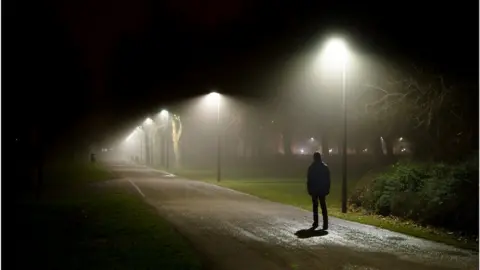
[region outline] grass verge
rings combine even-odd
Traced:
[[[239,191],[272,201],[292,205],[307,210],[311,210],[311,202],[306,190],[305,180],[298,178],[270,178],[266,177],[256,178],[234,177],[225,177],[219,184],[213,174],[205,171],[196,171],[183,170],[175,173],[191,179],[196,179],[225,187]],[[394,217],[386,217],[375,215],[369,215],[359,211],[350,211],[345,214],[341,212],[341,181],[340,177],[336,175],[332,175],[332,182],[330,195],[327,198],[327,202],[329,215],[352,221],[375,226],[393,231],[458,247],[473,250],[478,250],[478,243],[474,240],[461,238],[451,233],[441,229],[421,226],[414,222],[401,220]],[[348,182],[348,190],[352,191],[357,182],[353,180]]]
[[[107,180],[113,176],[99,165],[80,165],[76,164],[54,169],[49,168],[45,178],[46,190],[40,200],[23,200],[18,204],[16,221],[19,234],[16,238],[16,254],[19,259],[17,263],[18,269],[27,269],[40,266],[45,269],[203,269],[200,260],[185,240],[164,220],[157,214],[156,210],[145,203],[126,186],[120,185],[96,186],[89,183]]]

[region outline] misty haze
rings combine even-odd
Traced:
[[[98,1],[36,2],[26,6],[6,7],[9,32],[3,42],[7,52],[4,74],[3,160],[3,251],[5,268],[84,269],[478,269],[478,165],[478,21],[478,8],[454,3],[429,5],[392,3],[393,9],[380,4],[316,3],[306,1],[272,4],[243,1],[123,1],[114,2]],[[457,38],[459,31],[466,32],[461,42]]]

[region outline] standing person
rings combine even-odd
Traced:
[[[323,230],[328,230],[328,216],[326,202],[326,197],[329,193],[330,189],[330,172],[328,167],[322,160],[320,152],[315,152],[313,156],[313,163],[309,166],[308,170],[307,179],[307,188],[308,192],[312,199],[313,211],[313,217],[314,221],[312,225],[312,229],[318,228],[318,207],[319,201],[321,207],[323,219]]]

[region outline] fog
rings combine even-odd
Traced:
[[[239,98],[221,94],[215,99],[209,94],[183,101],[155,114],[150,115],[136,127],[132,127],[129,134],[123,136],[115,146],[103,148],[98,154],[101,160],[130,162],[179,173],[186,173],[190,171],[200,171],[205,175],[216,177],[220,158],[221,178],[234,178],[250,176],[264,176],[304,178],[308,166],[312,159],[312,154],[317,151],[322,153],[324,161],[331,166],[335,174],[340,175],[343,132],[343,111],[341,91],[330,91],[337,86],[323,87],[319,85],[307,89],[293,88],[289,91],[280,88],[277,95],[255,99]],[[369,132],[360,129],[362,125],[354,110],[349,108],[347,112],[347,137],[348,169],[365,171],[380,163],[387,153],[382,137],[373,130]],[[410,151],[408,143],[403,134],[398,134],[392,146],[394,154],[398,156],[407,156]]]
[[[430,138],[435,135],[425,124],[441,114],[432,117],[424,108],[433,108],[432,100],[449,94],[452,101],[464,95],[468,91],[448,92],[444,79],[433,71],[390,59],[382,58],[356,48],[354,43],[349,43],[348,58],[342,67],[331,64],[339,59],[326,57],[323,47],[312,46],[289,58],[280,66],[268,72],[269,78],[251,78],[258,81],[258,95],[253,98],[227,95],[221,88],[209,90],[214,92],[169,105],[151,114],[109,144],[97,155],[104,160],[118,160],[146,165],[175,172],[200,171],[215,176],[220,169],[222,178],[241,177],[246,174],[294,177],[302,178],[314,152],[321,152],[324,161],[332,167],[333,174],[341,173],[342,141],[346,135],[347,169],[349,175],[358,171],[365,172],[375,167],[417,154],[431,156],[431,149],[441,144]],[[446,127],[443,135],[448,140],[453,140],[457,133],[471,127],[468,121],[461,122],[450,119],[455,128]],[[460,141],[450,150],[462,152]],[[443,110],[454,110],[458,109],[445,104]],[[465,150],[471,145],[465,140]]]

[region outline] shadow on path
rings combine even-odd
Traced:
[[[322,230],[315,230],[311,228],[309,229],[305,229],[299,230],[294,234],[299,238],[303,239],[305,238],[318,237],[328,235],[328,231]]]

